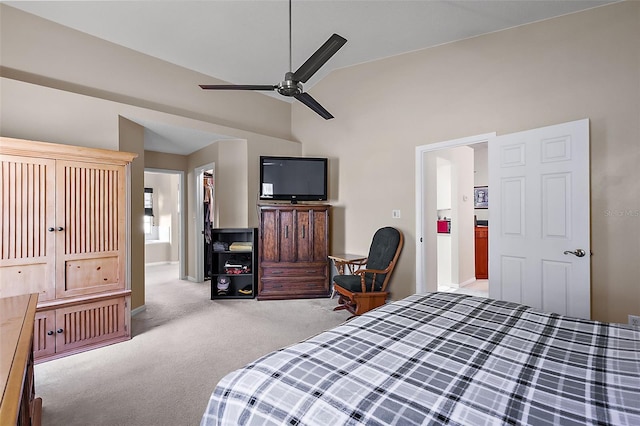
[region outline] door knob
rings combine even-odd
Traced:
[[[60,333],[58,334],[63,333],[63,329],[61,328],[57,330],[57,333]]]
[[[51,330],[47,332],[47,335],[51,336],[52,335],[55,333]]]
[[[583,249],[577,249],[574,251],[568,251],[570,250],[564,251],[564,253],[565,255],[570,254],[572,254],[578,257],[583,257],[587,254],[586,253]]]
[[[62,231],[65,229],[62,227],[58,227],[57,229],[58,231]]]
[[[49,227],[48,230],[50,232],[54,232],[55,230],[55,228],[51,227]]]

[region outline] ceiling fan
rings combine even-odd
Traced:
[[[291,62],[291,0],[289,0],[289,71],[286,73],[283,81],[276,85],[200,85],[201,88],[207,90],[246,90],[267,91],[276,90],[279,94],[289,97],[293,97],[307,106],[325,119],[335,118],[308,93],[303,91],[302,83],[306,82],[348,41],[338,34],[334,34],[294,72],[291,71],[292,67]]]

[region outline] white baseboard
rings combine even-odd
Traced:
[[[149,266],[168,265],[172,265],[180,263],[177,261],[160,261],[158,262],[149,262],[145,263],[145,266]]]
[[[132,317],[140,313],[145,311],[146,309],[146,305],[143,305],[131,310],[131,315]]]
[[[457,286],[461,288],[474,283],[476,280],[476,278],[474,277],[464,282],[459,284],[459,285]]]

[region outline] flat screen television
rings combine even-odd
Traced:
[[[260,156],[260,200],[269,200],[289,201],[293,203],[300,201],[322,201],[327,200],[327,158]]]

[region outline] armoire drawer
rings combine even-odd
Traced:
[[[289,277],[298,277],[302,278],[307,277],[312,277],[317,278],[322,277],[326,277],[327,273],[327,265],[319,265],[288,266],[262,266],[262,277],[266,278]]]
[[[263,299],[301,298],[312,297],[326,297],[329,292],[326,279],[311,279],[291,278],[287,279],[267,278],[263,278],[259,285],[260,286],[258,298]]]

